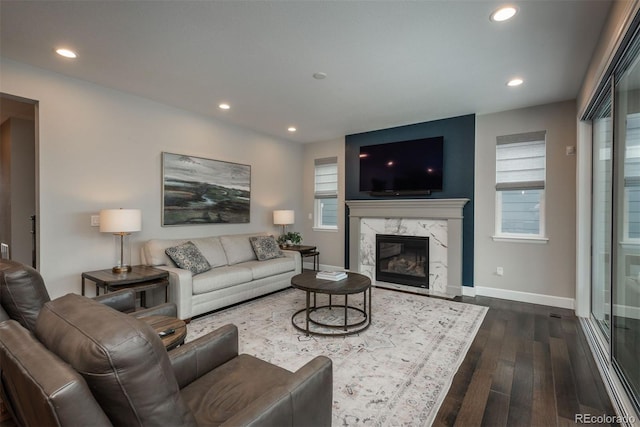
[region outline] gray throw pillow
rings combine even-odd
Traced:
[[[276,258],[284,257],[284,255],[276,241],[273,236],[253,236],[249,238],[249,239],[258,260],[262,261],[271,259]]]
[[[206,272],[212,268],[206,258],[202,254],[194,243],[188,240],[186,243],[178,246],[167,248],[165,252],[176,264],[180,268],[190,270],[194,275]]]

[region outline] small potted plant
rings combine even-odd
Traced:
[[[299,232],[295,232],[291,231],[293,232],[288,232],[279,236],[277,240],[278,244],[285,246],[299,245],[302,241],[302,237],[300,233]]]

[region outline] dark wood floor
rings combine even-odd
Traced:
[[[615,414],[579,323],[572,310],[562,309],[484,297],[462,297],[460,301],[489,307],[486,317],[459,370],[434,422],[434,426],[559,426],[575,425],[575,414],[611,415]]]

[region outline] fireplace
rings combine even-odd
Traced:
[[[396,235],[429,237],[429,289],[413,287],[415,292],[446,297],[462,296],[463,209],[469,199],[459,199],[432,199],[350,200],[346,201],[349,218],[348,251],[348,266],[350,270],[364,274],[374,282],[376,276],[375,255],[376,244],[375,234],[391,234]],[[396,290],[407,286],[402,284],[388,284]]]
[[[378,281],[401,284],[425,288],[429,289],[429,237],[425,237],[397,235],[376,234],[376,280]]]

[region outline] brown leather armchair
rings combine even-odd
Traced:
[[[10,260],[0,260],[0,321],[11,319],[18,321],[22,326],[33,332],[36,320],[42,307],[50,298],[40,273],[29,266]],[[122,312],[130,313],[136,317],[142,317],[154,315],[177,316],[177,309],[174,303],[163,304],[147,309],[136,311],[136,294],[131,288],[95,297],[95,300]]]
[[[327,426],[331,425],[332,399],[332,364],[330,359],[319,355],[294,373],[246,354],[238,355],[238,332],[236,326],[228,325],[169,352],[165,351],[160,339],[146,323],[82,296],[70,294],[45,304],[41,311],[33,334],[11,320],[0,323],[0,376],[3,396],[19,425],[54,425],[131,426],[135,425],[198,426]]]

